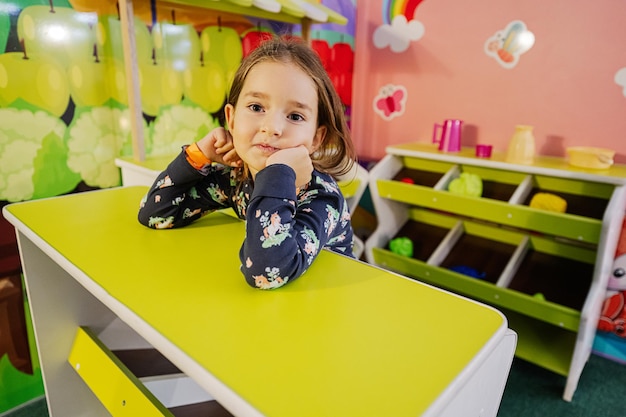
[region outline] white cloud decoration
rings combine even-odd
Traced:
[[[399,53],[403,52],[409,47],[410,42],[419,40],[423,36],[425,31],[424,26],[420,21],[416,20],[407,21],[405,15],[398,15],[393,18],[391,25],[380,25],[374,32],[373,39],[374,46],[379,49],[390,48],[392,52]]]

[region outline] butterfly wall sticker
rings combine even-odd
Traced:
[[[403,114],[404,113],[407,96],[407,92],[406,87],[389,84],[381,88],[378,94],[374,99],[373,103],[374,111],[385,120],[390,120]]]

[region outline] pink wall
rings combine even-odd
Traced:
[[[497,151],[505,151],[516,124],[533,124],[538,154],[563,156],[567,146],[599,146],[617,150],[616,162],[626,163],[626,89],[615,82],[616,73],[626,66],[626,2],[622,0],[585,1],[581,0],[472,0],[423,0],[412,16],[424,26],[423,36],[399,53],[373,46],[373,33],[382,23],[386,4],[411,3],[411,1],[358,1],[354,89],[352,116],[353,134],[361,157],[371,159],[382,158],[386,145],[415,141],[426,142],[431,140],[433,123],[448,118],[464,119],[463,145],[472,146],[478,143],[492,143]],[[515,20],[522,20],[535,37],[534,46],[520,56],[516,66],[510,69],[504,68],[484,51],[486,40]],[[373,111],[373,100],[387,83],[405,87],[407,91],[404,113],[388,121]]]

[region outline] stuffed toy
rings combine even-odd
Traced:
[[[481,197],[483,190],[483,185],[481,177],[475,174],[464,172],[459,175],[459,177],[452,180],[448,186],[448,191],[452,193],[461,195],[477,197]]]
[[[535,208],[556,212],[565,213],[567,209],[567,201],[560,197],[551,193],[547,193],[541,192],[535,194],[532,198],[529,204],[530,207]]]
[[[608,292],[602,308],[601,314],[597,328],[601,331],[612,333],[622,338],[626,338],[626,217],[622,225],[622,232],[619,240],[613,265],[612,272],[607,285]]]

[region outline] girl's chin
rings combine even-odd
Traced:
[[[249,164],[248,163],[248,168],[252,178],[255,178],[257,173],[262,169],[266,166],[265,165],[259,166],[256,164],[253,165]]]

